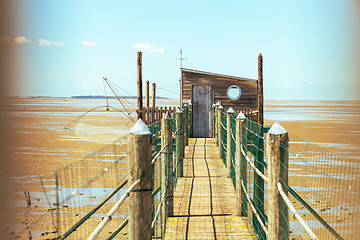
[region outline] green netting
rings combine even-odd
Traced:
[[[221,146],[220,144],[221,150],[221,155],[224,162],[225,166],[227,166],[226,151],[227,153],[227,120],[226,111],[223,110],[225,109],[219,109],[217,110],[221,112],[220,113],[221,119],[219,128],[221,128],[221,137],[220,135],[221,142]]]
[[[289,161],[288,166],[281,161],[281,169],[288,171],[288,179],[279,178],[284,187],[284,192],[288,192],[289,199],[310,229],[319,239],[353,239],[360,230],[356,227],[359,220],[360,185],[357,179],[360,168],[360,163],[354,159],[339,156],[304,140],[293,134],[289,134],[289,140],[288,145],[280,145],[280,154],[288,154]],[[267,169],[266,144],[271,143],[265,137],[268,128],[248,119],[244,120],[240,128],[241,132],[241,140],[236,139],[236,122],[235,115],[231,115],[230,132],[227,127],[226,109],[214,108],[214,121],[215,139],[221,149],[221,155],[225,165],[227,164],[227,150],[229,149],[231,167],[230,172],[236,191],[241,191],[241,215],[248,218],[260,239],[266,239],[265,231],[268,227],[268,192],[267,185],[259,173],[267,175]],[[280,229],[280,233],[289,238],[302,239],[309,234],[289,210],[285,211],[277,208],[270,211],[280,211],[280,217],[287,223]],[[236,159],[236,141],[240,141],[241,149],[240,159]],[[238,174],[243,187],[237,190],[236,187],[242,185],[236,181]],[[227,141],[227,134],[231,136],[229,147]],[[221,118],[217,119],[219,110]],[[248,195],[249,199],[244,197],[245,193]],[[240,171],[236,168],[238,164]],[[253,167],[257,169],[257,173]]]
[[[56,214],[56,223],[59,238],[78,239],[83,239],[88,237],[100,221],[104,218],[111,208],[129,186],[126,179],[128,175],[134,169],[128,169],[128,154],[125,137],[118,140],[87,156],[82,160],[59,169],[54,176],[57,202],[53,210]],[[150,209],[153,220],[152,234],[154,239],[164,239],[168,214],[169,186],[176,187],[180,169],[180,132],[180,115],[185,123],[184,142],[190,136],[191,108],[183,108],[185,114],[173,114],[168,126],[171,137],[170,143],[162,136],[161,121],[156,122],[148,126],[151,133],[151,157],[153,162],[151,171],[152,193],[152,208]],[[98,238],[117,239],[127,238],[127,233],[135,226],[124,227],[128,224],[128,210],[143,201],[142,197],[133,199],[127,200],[100,232]],[[141,217],[143,213],[138,215],[129,217],[133,219]],[[168,147],[163,148],[165,143],[169,143]],[[170,182],[170,173],[174,175]],[[100,204],[104,199],[108,199],[104,203]],[[134,231],[142,231],[142,229],[134,229]]]

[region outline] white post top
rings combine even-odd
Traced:
[[[218,106],[221,105],[220,102],[218,102],[214,105]]]
[[[164,113],[163,118],[168,119],[172,118],[171,117],[170,113],[167,111],[168,112]]]
[[[279,135],[287,133],[287,131],[277,122],[275,122],[269,130],[268,133],[274,135]]]
[[[176,114],[182,113],[181,109],[179,108],[178,107],[175,113],[178,113]]]
[[[242,111],[239,111],[241,112],[237,115],[236,119],[242,119],[240,120],[246,119],[246,118]]]
[[[142,120],[143,119],[139,119],[133,126],[130,130],[129,132],[130,134],[143,135],[151,134],[150,130],[148,128]]]
[[[212,107],[214,108],[216,105],[217,104],[213,104]]]
[[[219,104],[218,107],[218,109],[223,109],[223,106]]]
[[[227,111],[227,113],[234,113],[234,111],[232,107],[230,107]]]

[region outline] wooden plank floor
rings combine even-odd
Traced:
[[[235,216],[235,193],[231,179],[226,177],[226,168],[220,156],[219,148],[215,144],[214,139],[204,138],[189,139],[189,143],[185,150],[184,167],[184,177],[178,179],[177,186],[174,195],[174,216],[168,218],[165,237],[167,239],[253,239],[254,234],[248,230],[242,217]]]

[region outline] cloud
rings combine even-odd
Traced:
[[[95,46],[95,43],[93,42],[88,41],[86,40],[87,41],[82,41],[83,45],[88,46],[88,47]]]
[[[161,46],[155,46],[149,43],[145,44],[146,43],[135,43],[132,47],[131,45],[131,49],[143,51],[146,51],[154,53],[159,52],[157,53],[162,53],[164,52],[164,48]]]
[[[11,43],[10,37],[4,36],[0,36],[0,45],[10,45]]]
[[[83,84],[79,87],[84,89],[89,88],[93,88],[97,89],[98,87],[98,86],[90,84],[87,84],[85,83]]]
[[[58,46],[65,45],[65,42],[59,42],[59,43],[52,41],[52,43],[54,46]]]
[[[45,47],[49,47],[55,45],[53,46],[58,46],[65,45],[65,42],[59,42],[59,43],[54,41],[50,41],[43,39],[38,39],[38,41],[37,45]]]
[[[14,42],[19,45],[26,44],[26,43],[30,43],[31,41],[27,39],[25,38],[27,37],[21,36],[17,36],[19,37],[14,38]]]

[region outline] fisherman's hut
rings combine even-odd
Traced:
[[[182,103],[192,102],[192,137],[213,137],[213,104],[220,102],[224,108],[228,108],[232,107],[237,113],[243,111],[247,117],[262,124],[263,124],[263,97],[262,74],[262,63],[260,68],[260,60],[259,63],[259,80],[250,78],[205,71],[187,68],[181,68],[182,86]]]

